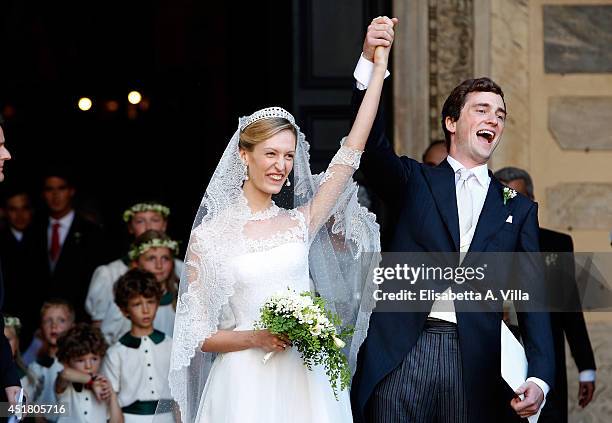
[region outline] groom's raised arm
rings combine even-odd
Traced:
[[[384,108],[381,100],[374,123],[366,144],[360,167],[373,191],[384,201],[388,204],[396,203],[405,191],[405,185],[410,174],[412,166],[416,163],[404,157],[398,157],[394,151],[391,143],[386,134],[386,128]],[[364,43],[363,52],[356,67],[354,75],[356,80],[352,101],[352,114],[354,119],[362,101],[372,73],[373,65],[371,57],[376,46],[381,45],[386,42],[392,42],[394,34],[392,25],[383,17],[375,19],[369,27]]]

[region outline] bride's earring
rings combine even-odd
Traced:
[[[244,166],[244,175],[243,180],[247,181],[248,179],[249,181],[248,170],[248,166],[247,164],[243,162]]]
[[[288,177],[286,180],[286,185],[287,187],[291,186],[291,183]]]

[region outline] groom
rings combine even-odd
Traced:
[[[372,314],[367,338],[359,352],[358,365],[351,389],[351,400],[355,421],[365,423],[431,423],[444,422],[452,423],[510,421],[536,414],[553,384],[554,354],[548,313],[521,313],[519,320],[529,365],[527,382],[516,392],[524,397],[515,396],[500,376],[501,348],[500,344],[501,312],[455,312],[455,305],[434,302],[430,312],[390,313],[376,312]],[[439,166],[432,168],[406,157],[397,157],[385,133],[384,112],[379,111],[364,152],[360,167],[372,189],[398,218],[389,249],[395,252],[539,252],[537,205],[522,195],[505,202],[502,184],[488,170],[487,163],[501,138],[506,120],[506,106],[501,88],[487,77],[464,81],[452,91],[442,107],[442,124],[449,155]],[[370,77],[372,56],[375,48],[393,40],[393,21],[383,16],[374,20],[368,29],[361,58],[355,72],[356,85],[352,104],[357,111]]]

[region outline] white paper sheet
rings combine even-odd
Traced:
[[[501,323],[501,373],[503,378],[510,387],[515,391],[526,381],[528,368],[528,363],[524,349],[522,345],[512,333],[503,321]],[[541,410],[545,403],[545,399],[538,412],[534,415],[528,418],[529,423],[537,423]]]

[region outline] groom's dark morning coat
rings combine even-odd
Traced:
[[[446,160],[436,168],[429,167],[409,158],[396,156],[385,134],[385,123],[381,105],[362,157],[360,168],[366,178],[368,185],[397,216],[397,224],[387,250],[395,252],[458,252],[460,235],[453,169]],[[512,393],[500,376],[500,326],[503,312],[460,312],[461,305],[456,302],[457,324],[465,390],[468,399],[469,421],[489,423],[514,414],[509,406]],[[364,411],[376,385],[398,365],[415,344],[423,329],[428,312],[392,313],[374,312],[371,317],[368,335],[359,352],[357,369],[352,383],[351,400],[355,422],[365,422]],[[504,204],[502,184],[491,175],[491,181],[470,249],[474,252],[504,252],[539,251],[538,236],[537,204],[520,195]],[[549,315],[545,313],[520,313],[519,321],[529,363],[528,376],[540,378],[552,388],[554,381],[554,354]],[[353,97],[354,117],[365,92],[355,89]],[[511,214],[514,218],[512,223],[505,222]]]

